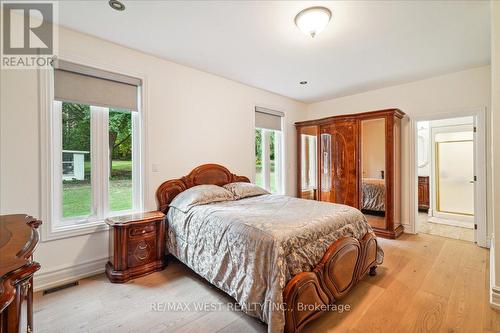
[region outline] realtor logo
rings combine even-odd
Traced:
[[[52,2],[2,2],[2,60],[1,62],[2,68],[45,68],[50,66],[50,62],[54,54],[56,24],[54,11],[56,4]]]

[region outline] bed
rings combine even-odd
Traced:
[[[224,167],[213,163],[197,167],[185,177],[167,181],[160,185],[156,193],[159,210],[167,214],[168,228],[166,243],[169,253],[181,261],[206,280],[231,296],[238,302],[244,312],[260,319],[268,324],[268,332],[299,332],[307,323],[320,315],[338,300],[345,296],[359,280],[367,274],[374,275],[376,267],[383,259],[383,253],[372,230],[359,210],[346,206],[268,194],[195,206],[186,211],[170,208],[170,204],[177,195],[188,189],[198,185],[211,184],[221,186],[236,182],[250,182],[247,177],[234,175]]]
[[[378,212],[382,213],[385,212],[385,179],[367,178],[362,178],[362,211]]]

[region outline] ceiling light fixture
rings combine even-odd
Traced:
[[[121,2],[117,0],[109,0],[108,4],[109,2],[110,7],[118,11],[122,11],[125,10],[125,5]]]
[[[300,81],[299,84],[304,85],[305,85],[309,82],[305,81]]]
[[[324,7],[311,7],[303,10],[297,14],[294,21],[297,27],[304,33],[314,38],[316,36],[325,29],[331,18],[332,14],[328,8]]]

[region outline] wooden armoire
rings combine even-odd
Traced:
[[[377,235],[390,238],[396,238],[404,231],[401,222],[401,121],[405,115],[400,109],[386,109],[382,110],[355,114],[341,115],[295,123],[297,131],[298,163],[298,196],[302,198],[332,202],[352,206],[362,210]]]

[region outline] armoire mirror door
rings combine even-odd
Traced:
[[[318,126],[307,126],[299,129],[298,136],[299,134],[300,164],[300,169],[298,182],[299,184],[299,197],[305,199],[317,200],[319,195],[318,188],[318,156],[317,158],[319,144],[318,143]]]
[[[382,229],[386,229],[387,223],[386,214],[387,200],[387,193],[386,178],[387,174],[386,165],[387,156],[386,151],[386,120],[384,116],[383,118],[363,119],[360,122],[360,132],[361,158],[360,165],[361,169],[360,182],[360,208],[371,226]]]
[[[320,165],[320,187],[319,200],[323,201],[332,202],[334,197],[332,179],[332,136],[330,132],[330,126],[321,126],[320,143],[320,159],[319,157]]]

